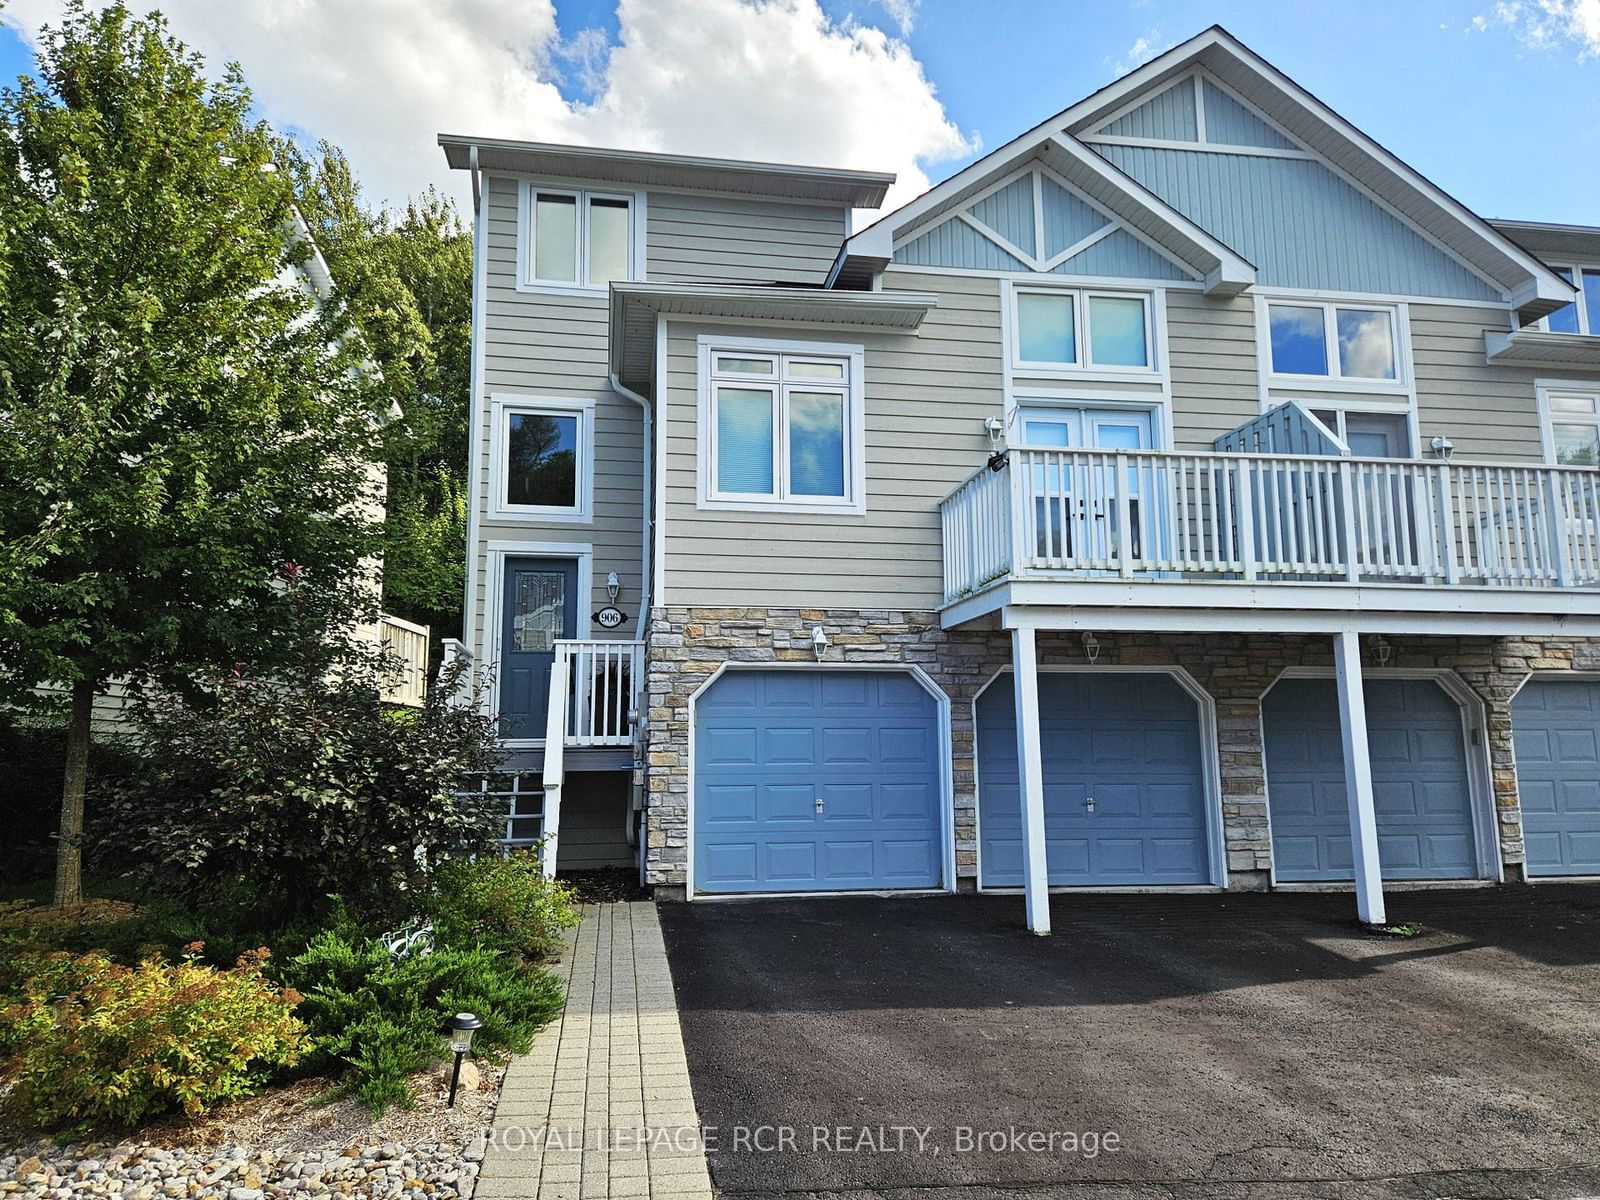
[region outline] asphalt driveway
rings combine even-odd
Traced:
[[[1051,939],[1024,933],[1020,897],[682,902],[660,906],[698,1111],[707,1128],[713,1182],[724,1194],[1001,1200],[1007,1197],[1147,1197],[1600,1196],[1600,886],[1570,884],[1392,895],[1391,917],[1425,926],[1410,940],[1373,939],[1352,927],[1353,900],[1333,895],[1055,896]]]

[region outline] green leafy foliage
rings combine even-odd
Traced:
[[[577,925],[580,918],[571,886],[544,876],[536,852],[518,849],[503,856],[492,855],[445,864],[438,873],[425,904],[442,939],[452,944],[483,946],[512,956],[536,958],[554,953],[562,946],[562,932]]]
[[[188,958],[174,965],[152,958],[128,968],[95,953],[74,957],[59,954],[41,964],[29,982],[23,1000],[0,1014],[6,1030],[0,1079],[10,1086],[0,1099],[0,1112],[46,1128],[103,1124],[127,1126],[174,1108],[193,1116],[217,1104],[251,1094],[269,1070],[293,1064],[307,1036],[292,1011],[300,997],[264,977],[265,950],[242,956],[231,970],[218,970]]]
[[[161,890],[208,903],[248,879],[259,929],[314,915],[337,891],[363,916],[387,920],[413,907],[432,870],[447,858],[489,851],[504,831],[501,802],[459,788],[467,773],[492,769],[499,761],[494,725],[477,704],[457,708],[444,700],[457,681],[445,680],[421,709],[400,709],[381,701],[378,667],[357,659],[329,675],[266,683],[230,677],[215,680],[198,699],[166,693],[133,715],[134,738],[142,756],[103,803],[121,832],[113,857]]]

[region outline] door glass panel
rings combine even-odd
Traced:
[[[774,394],[768,390],[720,387],[717,391],[717,488],[719,492],[770,495],[774,493]]]
[[[841,394],[792,391],[788,398],[790,478],[791,494],[841,498],[845,495],[844,478],[844,398]]]
[[[597,285],[629,279],[630,204],[624,199],[593,198],[589,203],[587,283]]]
[[[519,652],[544,652],[552,649],[554,640],[562,636],[565,601],[564,588],[565,576],[559,572],[533,571],[517,571],[513,595],[512,631],[512,650]]]
[[[1409,441],[1406,418],[1398,414],[1376,414],[1345,412],[1346,443],[1354,456],[1374,458],[1409,458]]]
[[[1336,315],[1341,375],[1352,378],[1392,379],[1396,376],[1392,321],[1387,311],[1339,308]]]
[[[1277,374],[1328,375],[1328,368],[1324,311],[1320,308],[1274,304],[1269,306],[1272,370]]]
[[[577,206],[575,196],[539,194],[535,200],[533,271],[535,279],[564,282],[577,282]]]
[[[1561,465],[1580,466],[1600,466],[1600,427],[1592,424],[1572,424],[1558,423],[1553,426],[1553,438],[1557,461]]]
[[[1133,366],[1147,366],[1148,360],[1145,331],[1145,304],[1139,299],[1095,296],[1088,299],[1091,359],[1096,365]]]
[[[1073,297],[1069,295],[1056,296],[1033,293],[1019,293],[1016,298],[1018,322],[1018,353],[1020,361],[1069,364],[1076,362]]]
[[[527,505],[569,509],[577,507],[577,449],[579,420],[577,416],[529,413],[511,413],[508,418],[507,440],[508,446],[505,503],[513,505]]]
[[[1026,418],[1023,423],[1025,444],[1031,446],[1068,448],[1073,445],[1072,426],[1067,420],[1054,418]]]

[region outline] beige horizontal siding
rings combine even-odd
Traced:
[[[845,233],[844,208],[696,194],[651,192],[647,199],[646,255],[648,277],[663,280],[820,284],[824,281],[840,249]]]
[[[1172,394],[1175,450],[1211,451],[1215,439],[1258,415],[1260,406],[1255,347],[1254,303],[1248,296],[1217,300],[1194,290],[1172,289],[1165,292],[1168,347]]]

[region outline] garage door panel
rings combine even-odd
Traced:
[[[1563,876],[1600,874],[1600,737],[1600,681],[1576,679],[1532,679],[1513,702],[1514,741],[1528,871],[1532,875]]]
[[[701,892],[795,891],[937,886],[942,876],[942,821],[937,701],[906,673],[823,670],[736,671],[725,672],[696,703],[695,886]]]
[[[1460,706],[1431,679],[1365,679],[1369,745],[1382,876],[1392,880],[1472,878],[1479,873],[1470,781]],[[1264,698],[1263,715],[1275,876],[1281,882],[1350,880],[1354,872],[1335,680],[1318,678],[1281,680]]]
[[[1193,698],[1167,673],[1044,672],[1039,676],[1047,864],[1050,883],[1058,886],[1210,882],[1210,861],[1198,708]],[[1019,886],[1022,882],[1021,817],[1017,777],[1014,690],[1007,678],[986,689],[978,703],[978,743],[980,870],[985,887]]]

